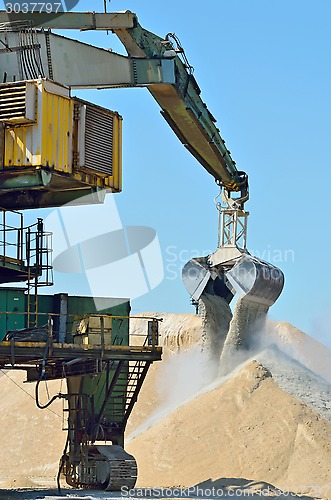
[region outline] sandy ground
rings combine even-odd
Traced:
[[[0,415],[0,441],[1,445],[0,478],[2,488],[32,486],[36,483],[43,485],[53,484],[53,481],[65,443],[65,434],[62,430],[63,419],[62,414],[62,402],[55,402],[49,409],[40,410],[36,407],[34,397],[35,384],[23,384],[25,377],[25,372],[10,371],[5,373],[1,372],[0,387],[1,410]],[[58,380],[47,384],[51,396],[60,390],[61,384]],[[41,389],[41,402],[48,400],[44,385]],[[65,383],[63,383],[62,392],[65,388]]]
[[[201,316],[158,314],[164,318],[161,329],[161,342],[165,348],[164,360],[152,366],[130,419],[127,431],[127,450],[137,458],[139,471],[138,486],[191,487],[197,488],[191,496],[197,496],[199,487],[204,491],[197,497],[207,497],[212,488],[221,489],[223,498],[247,495],[248,490],[264,489],[272,496],[279,496],[277,488],[303,494],[310,498],[331,498],[331,425],[330,410],[331,351],[287,323],[268,323],[254,352],[247,352],[245,359],[238,359],[238,367],[225,377],[215,377],[214,367],[210,368],[202,340],[204,334]],[[20,372],[11,372],[1,376],[0,391],[1,402],[0,429],[2,456],[0,463],[0,498],[56,498],[55,478],[66,435],[62,430],[62,402],[57,402],[48,411],[36,409],[34,399],[34,384],[23,384],[24,375]],[[73,498],[111,498],[110,494],[71,492]],[[37,485],[51,490],[16,492],[5,489],[29,487],[35,489]],[[132,321],[132,328],[145,334],[145,322]],[[51,396],[60,389],[60,382],[52,382],[48,388]],[[233,494],[235,487],[240,488],[239,495]]]
[[[21,490],[17,491],[9,490],[3,490],[0,496],[1,500],[15,500],[19,499],[34,500],[61,500],[65,499],[82,500],[92,500],[103,499],[122,500],[126,498],[134,500],[138,500],[142,498],[165,499],[171,500],[177,498],[188,499],[195,500],[199,498],[204,499],[214,499],[219,498],[224,500],[239,499],[244,496],[253,500],[260,500],[262,491],[266,496],[283,500],[290,498],[300,498],[306,500],[312,500],[313,497],[284,493],[270,485],[266,483],[251,483],[243,481],[233,480],[226,488],[214,487],[205,489],[206,494],[199,493],[200,490],[196,490],[199,494],[193,494],[193,488],[189,490],[169,489],[141,490],[137,489],[121,496],[117,493],[113,493],[95,492],[91,493],[74,490],[70,493],[63,491],[61,495],[53,490]]]

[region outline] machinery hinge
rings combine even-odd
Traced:
[[[74,151],[73,154],[73,165],[74,167],[78,167],[79,165],[79,156],[80,156],[78,151]]]
[[[138,83],[138,79],[137,68],[136,62],[133,58],[132,60],[133,76],[133,83],[136,84]]]
[[[80,116],[81,112],[80,113],[81,108],[80,104],[76,103],[74,105],[73,115],[73,119],[76,121],[78,121],[80,120]]]

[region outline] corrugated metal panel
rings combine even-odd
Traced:
[[[8,126],[5,130],[5,150],[4,167],[20,167],[41,166],[41,129],[38,122],[40,121],[37,116],[37,123],[29,124],[22,124],[14,126]],[[41,92],[36,92],[38,102],[33,104],[38,110],[40,110],[41,98]],[[26,86],[27,82],[22,82]],[[38,88],[33,85],[35,89]]]
[[[113,143],[114,139],[113,135],[114,121],[114,113],[104,111],[91,105],[87,105],[86,110],[85,146],[85,167],[112,177],[113,173]]]
[[[30,123],[35,120],[36,104],[36,87],[34,83],[30,82],[26,82],[18,82],[0,85],[0,121],[16,124],[17,123]]]
[[[113,175],[112,180],[113,184],[113,188],[118,191],[121,191],[122,187],[122,118],[118,114],[114,119],[114,132],[113,155]]]
[[[49,91],[44,85],[43,90],[42,113],[42,165],[53,168],[58,171],[68,173],[72,173],[72,144],[73,122],[73,104],[71,98]]]
[[[5,129],[5,150],[4,167],[14,167],[41,166],[41,136],[40,131],[37,126],[26,125],[22,126]]]
[[[62,94],[62,89],[60,86],[58,93],[63,95],[57,95],[55,85],[48,92],[47,83],[42,80],[35,83],[39,90],[37,94],[38,102],[37,107],[38,113],[36,123],[26,125],[18,124],[15,126],[10,126],[5,129],[5,152],[4,167],[37,167],[41,166],[53,168],[61,172],[71,173],[72,169],[72,139],[73,117],[73,106],[70,98]]]
[[[34,121],[28,124],[20,122],[6,122],[4,153],[4,169],[20,168],[32,171],[31,167],[39,167],[52,170],[70,175],[56,178],[56,190],[68,189],[66,182],[72,180],[72,188],[77,190],[77,186],[95,186],[113,191],[121,191],[122,137],[122,119],[119,114],[78,99],[70,97],[69,89],[45,79],[26,82],[16,82],[23,90],[26,83],[26,105],[30,115],[34,112]],[[22,177],[23,184],[28,186],[30,179]],[[77,112],[74,120],[74,108],[76,104]],[[20,106],[23,114],[23,99]]]
[[[4,85],[0,86],[0,120],[3,121],[25,118],[26,104],[26,82],[19,82],[15,85],[5,86]]]

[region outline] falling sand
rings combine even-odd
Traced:
[[[239,298],[235,306],[233,317],[231,321],[229,329],[220,358],[220,374],[225,375],[232,371],[244,359],[248,357],[247,353],[252,351],[260,341],[257,337],[264,329],[264,325],[269,307],[265,305],[255,302],[244,297]]]

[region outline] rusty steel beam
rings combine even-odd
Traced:
[[[20,23],[31,22],[34,27],[40,27],[53,29],[84,30],[102,30],[125,29],[129,29],[134,27],[134,22],[136,15],[130,11],[114,13],[100,13],[90,12],[86,13],[76,12],[66,12],[61,14],[41,12],[15,13],[9,13],[6,11],[0,11],[0,24],[9,23]]]

